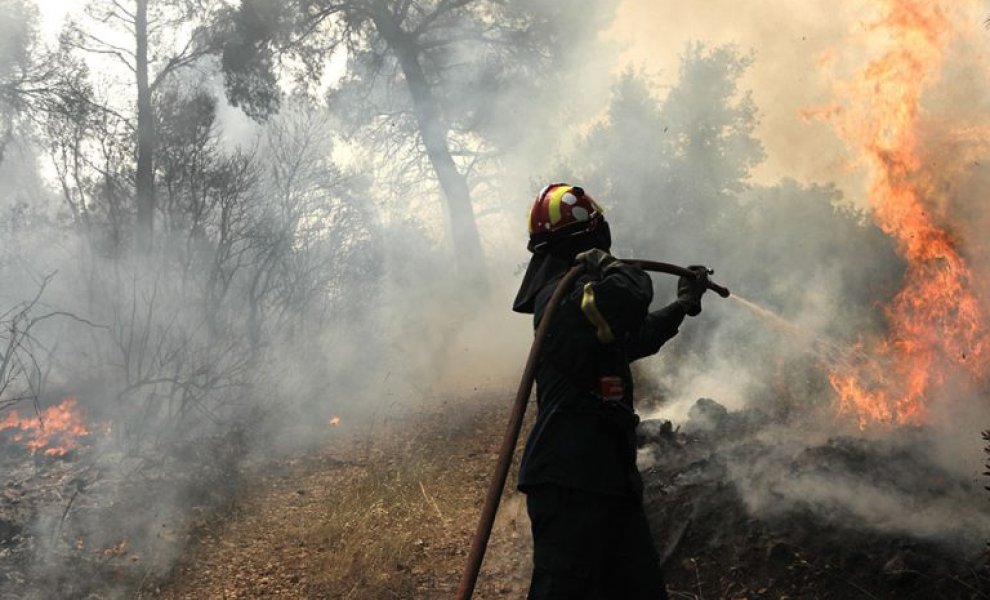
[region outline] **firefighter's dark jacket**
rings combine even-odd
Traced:
[[[536,373],[538,414],[523,454],[518,487],[523,491],[544,483],[609,494],[640,493],[642,482],[636,467],[635,427],[638,421],[633,408],[633,388],[629,363],[657,352],[663,344],[675,335],[686,313],[677,302],[653,312],[648,312],[653,296],[652,280],[641,268],[617,261],[606,268],[600,279],[580,278],[562,301],[550,325]],[[544,285],[536,295],[534,307],[534,327],[539,324],[559,278],[555,277]],[[621,377],[622,384],[622,402],[608,402],[603,399],[599,382],[602,376]]]

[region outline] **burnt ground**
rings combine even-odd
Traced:
[[[248,474],[231,501],[214,504],[212,512],[186,531],[162,533],[180,552],[167,573],[141,568],[150,558],[133,547],[114,545],[118,534],[80,549],[87,569],[62,574],[67,581],[84,573],[102,582],[85,588],[65,586],[57,597],[100,598],[226,599],[245,598],[436,599],[453,597],[501,439],[510,401],[509,394],[481,395],[421,410],[418,414],[381,423],[330,427],[321,450],[279,461]],[[773,447],[752,433],[761,426],[717,413],[722,422],[706,430],[675,431],[656,422],[644,428],[646,503],[661,551],[667,556],[668,585],[673,599],[724,598],[990,598],[990,577],[984,556],[971,556],[943,543],[915,539],[902,533],[877,531],[833,511],[824,515],[812,506],[791,503],[753,515],[741,490],[728,475],[737,463],[758,463]],[[906,444],[882,444],[838,437],[791,457],[787,467],[793,476],[853,470],[872,480],[886,477],[921,498],[939,493],[938,474]],[[504,497],[475,598],[525,598],[531,545],[523,498],[511,488]],[[72,462],[52,466],[51,500],[65,502],[71,487]],[[3,597],[34,598],[30,570],[25,581],[5,587]],[[3,531],[0,566],[5,566],[22,532]],[[910,464],[907,470],[874,470],[869,465]],[[987,502],[984,491],[974,490],[976,502]],[[6,576],[26,576],[15,569]]]
[[[899,600],[953,598],[990,598],[990,570],[984,544],[990,537],[990,500],[980,481],[962,481],[935,464],[927,431],[905,429],[877,439],[837,436],[787,447],[759,411],[729,413],[715,402],[703,399],[692,409],[693,417],[681,432],[662,421],[647,421],[640,426],[641,459],[647,456],[645,506],[663,553],[668,557],[668,583],[683,598],[823,598],[895,598]]]

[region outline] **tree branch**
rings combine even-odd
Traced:
[[[435,21],[444,16],[475,1],[476,0],[441,0],[432,12],[424,16],[422,20],[412,32],[410,36],[417,38],[430,28]]]

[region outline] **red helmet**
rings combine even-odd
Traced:
[[[529,224],[530,241],[529,246],[530,251],[537,251],[549,244],[559,240],[593,231],[604,221],[604,212],[583,188],[563,183],[555,183],[545,187],[538,195],[530,211]]]

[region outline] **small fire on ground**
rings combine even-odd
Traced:
[[[334,416],[330,418],[328,423],[331,425],[336,426],[340,425],[342,419],[338,416]]]
[[[0,431],[9,431],[8,440],[17,443],[23,443],[32,454],[41,453],[48,456],[61,457],[78,448],[82,437],[91,434],[85,423],[84,415],[78,406],[78,399],[74,397],[67,397],[58,405],[49,407],[35,414],[23,416],[16,410],[7,413],[0,423]]]

